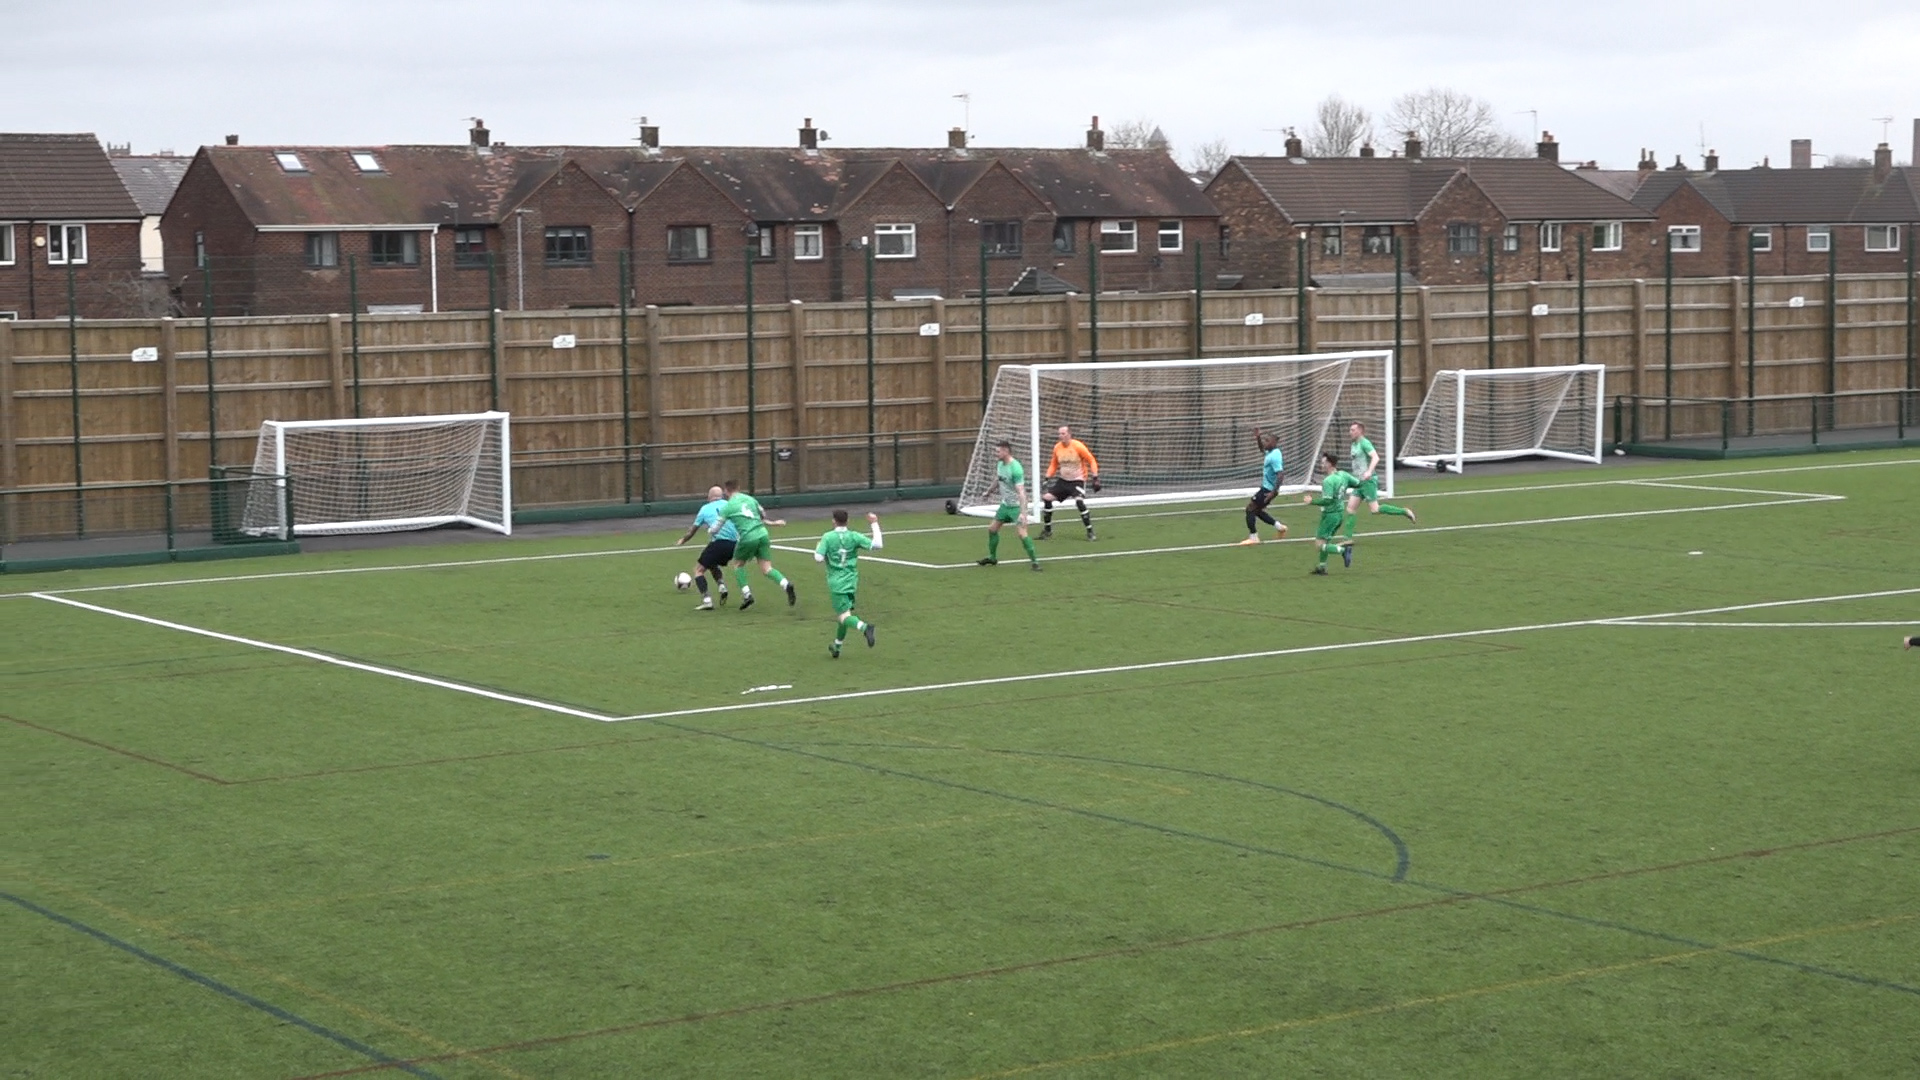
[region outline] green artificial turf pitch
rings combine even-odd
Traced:
[[[757,578],[758,606],[699,614],[670,581],[693,557],[663,532],[389,549],[226,564],[0,578],[0,752],[6,783],[0,1073],[8,1077],[1205,1076],[1920,1076],[1920,654],[1898,644],[1920,628],[1920,458],[1910,453],[1402,479],[1420,523],[1363,516],[1354,566],[1318,579],[1305,541],[1247,547],[1237,505],[1105,510],[1091,545],[1068,512],[1032,574],[1009,532],[997,567],[982,568],[983,522],[890,513],[885,550],[864,562],[858,608],[879,630],[832,661],[825,582],[807,553],[824,524],[775,531],[799,606]],[[1294,538],[1312,535],[1312,510],[1283,507]]]

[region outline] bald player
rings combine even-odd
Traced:
[[[1050,539],[1052,535],[1053,504],[1057,501],[1072,499],[1083,523],[1088,541],[1094,541],[1096,537],[1084,493],[1089,482],[1096,493],[1100,490],[1099,471],[1097,460],[1085,443],[1074,438],[1069,426],[1063,425],[1057,429],[1058,441],[1054,447],[1045,475],[1049,482],[1042,490],[1043,529],[1038,539]]]

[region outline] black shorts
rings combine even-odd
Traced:
[[[713,571],[722,570],[733,558],[736,544],[736,540],[712,540],[704,547],[697,560],[699,565]]]
[[[1277,490],[1262,487],[1250,499],[1250,509],[1258,510],[1265,509],[1277,495]]]
[[[1046,501],[1059,502],[1084,498],[1084,482],[1055,477],[1049,484],[1045,492]]]

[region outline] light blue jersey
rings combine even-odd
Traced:
[[[1262,487],[1267,490],[1278,491],[1283,471],[1283,456],[1280,448],[1277,446],[1266,453],[1263,460]]]
[[[719,499],[705,504],[697,513],[694,526],[707,528],[713,540],[721,541],[736,540],[738,536],[737,528],[733,522],[722,517],[721,511],[727,504],[727,500]]]

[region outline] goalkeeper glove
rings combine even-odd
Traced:
[[[1097,493],[1101,490],[1101,483],[1098,477],[1096,476],[1092,478],[1091,483],[1092,490]]]

